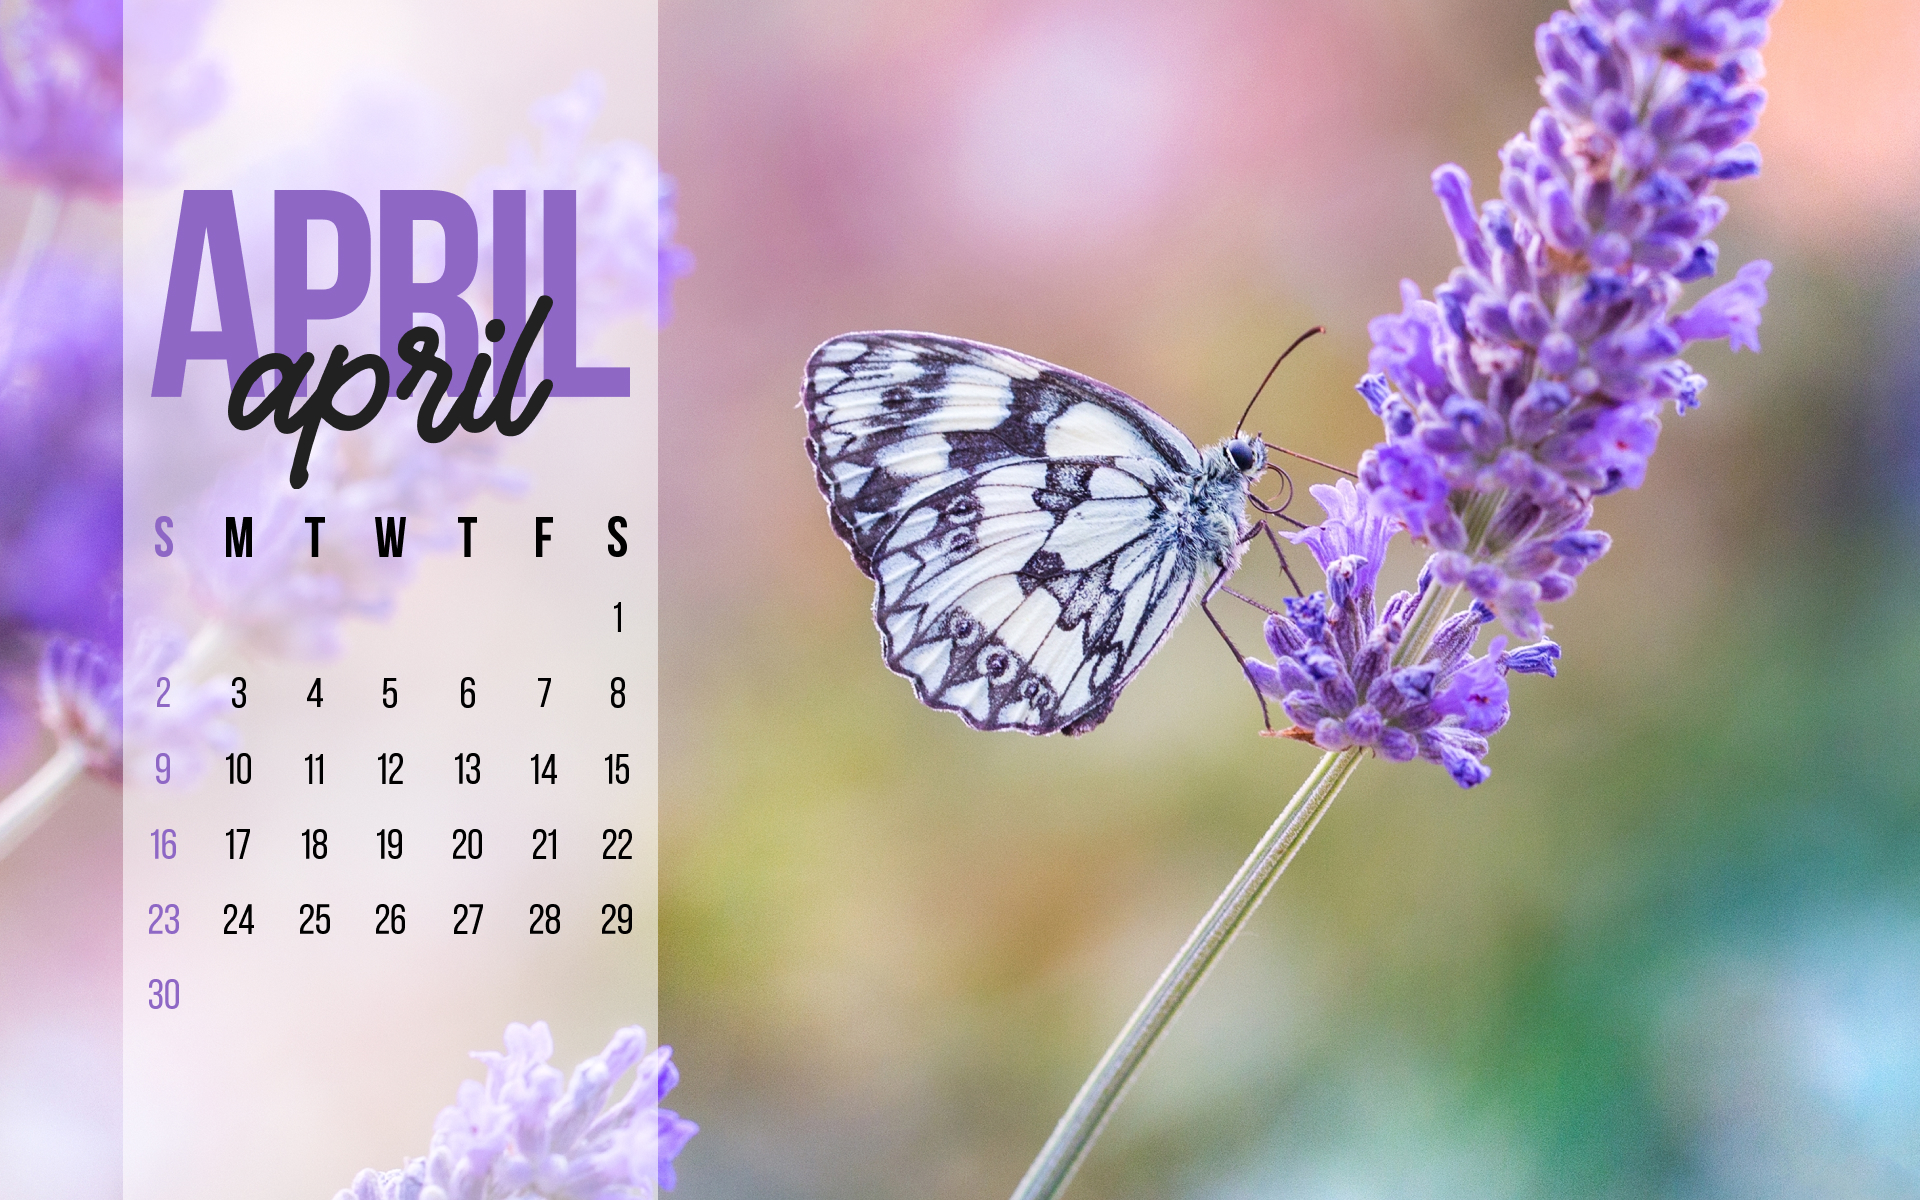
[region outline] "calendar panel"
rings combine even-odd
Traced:
[[[449,73],[411,73],[364,53],[302,78],[298,105],[271,72],[241,70],[223,129],[193,144],[168,186],[128,191],[124,953],[126,1194],[142,1198],[252,1196],[262,1178],[327,1196],[364,1168],[393,1169],[425,1153],[435,1117],[510,1022],[550,1022],[563,1060],[583,1058],[628,1024],[656,1031],[656,343],[650,321],[608,313],[599,275],[607,251],[654,255],[641,227],[607,231],[606,195],[568,163],[425,170],[418,160],[421,110],[491,135],[501,163],[514,154],[492,117],[527,110],[567,75],[527,82],[516,101]],[[639,78],[572,86],[563,101],[605,103],[625,137],[651,139],[653,14],[643,6],[604,29],[577,12],[556,45],[626,33],[643,60]],[[338,43],[341,22],[379,23],[378,11],[294,6],[277,16],[274,34]],[[497,32],[463,40],[466,61],[514,62]],[[211,39],[260,37],[257,15],[232,14]]]

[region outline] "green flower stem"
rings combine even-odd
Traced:
[[[1265,897],[1358,765],[1363,749],[1356,747],[1323,756],[1106,1051],[1012,1195],[1011,1200],[1054,1200],[1062,1193],[1151,1050],[1226,947]],[[1398,666],[1421,660],[1442,620],[1452,612],[1463,588],[1429,588],[1413,614],[1393,661]],[[1462,514],[1471,553],[1479,550],[1505,493],[1476,495]]]
[[[1120,1032],[1073,1101],[1012,1196],[1012,1200],[1052,1200],[1062,1193],[1152,1048],[1224,950],[1266,896],[1360,762],[1362,748],[1325,753]]]
[[[69,784],[80,775],[86,765],[88,751],[80,741],[71,739],[60,743],[54,754],[27,780],[0,802],[0,861],[6,857],[55,811]]]

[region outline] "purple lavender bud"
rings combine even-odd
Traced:
[[[1514,543],[1536,524],[1542,512],[1541,506],[1526,494],[1510,495],[1496,512],[1488,527],[1484,540],[1487,547],[1496,551]]]
[[[1464,550],[1468,544],[1468,537],[1465,525],[1456,513],[1449,508],[1439,514],[1437,518],[1430,520],[1427,527],[1427,536],[1435,546],[1448,550]]]
[[[1536,579],[1558,565],[1559,558],[1548,544],[1537,540],[1519,545],[1501,559],[1499,566],[1506,575],[1514,579]]]
[[[1491,773],[1480,759],[1451,743],[1439,743],[1438,757],[1449,774],[1461,788],[1468,789],[1483,783]]]
[[[1486,405],[1462,396],[1456,396],[1449,399],[1443,407],[1442,414],[1458,431],[1465,442],[1477,455],[1490,456],[1504,443],[1506,436],[1505,423],[1498,414]]]
[[[1623,234],[1608,230],[1597,237],[1589,249],[1589,258],[1597,267],[1607,270],[1614,270],[1626,264],[1633,255],[1633,243]]]
[[[1516,439],[1524,443],[1538,442],[1550,432],[1554,422],[1573,404],[1573,396],[1566,386],[1553,380],[1543,380],[1532,385],[1516,404],[1511,416],[1510,425]]]
[[[1433,580],[1447,587],[1457,586],[1464,582],[1468,571],[1472,570],[1473,560],[1468,554],[1452,551],[1439,551],[1430,557],[1426,570]]]
[[[1628,291],[1628,281],[1617,274],[1593,274],[1588,277],[1584,287],[1572,291],[1562,299],[1557,320],[1560,328],[1577,340],[1588,340],[1604,332],[1625,314],[1624,300]]]
[[[1417,420],[1414,410],[1402,397],[1395,393],[1390,397],[1382,414],[1384,426],[1390,437],[1403,439],[1412,436]]]
[[[1376,745],[1385,727],[1381,714],[1369,704],[1360,704],[1347,717],[1344,724],[1344,731],[1354,744],[1367,745]]]
[[[1478,291],[1469,283],[1464,283],[1460,278],[1464,269],[1456,268],[1447,283],[1435,289],[1434,299],[1439,308],[1446,328],[1457,339],[1466,339],[1468,335],[1465,311],[1466,302]]]
[[[1641,129],[1632,129],[1621,135],[1619,145],[1619,157],[1637,172],[1652,168],[1660,159],[1660,144],[1648,131]]]
[[[1429,422],[1416,427],[1416,440],[1421,447],[1435,455],[1444,458],[1460,456],[1469,446],[1464,435],[1452,425],[1438,422]]]
[[[1535,192],[1544,220],[1542,231],[1555,248],[1570,254],[1577,253],[1585,248],[1590,237],[1590,231],[1577,212],[1571,193],[1556,178],[1536,183]]]
[[[1479,563],[1468,571],[1464,584],[1468,592],[1483,604],[1496,598],[1504,582],[1504,574],[1498,566],[1490,563]]]
[[[1318,722],[1314,729],[1314,743],[1323,750],[1334,751],[1346,749],[1350,744],[1343,721],[1329,717]]]
[[[1545,628],[1537,608],[1541,595],[1541,589],[1537,581],[1522,579],[1512,579],[1505,582],[1492,602],[1493,608],[1507,628],[1520,636],[1537,637]]]
[[[1549,677],[1557,677],[1556,661],[1561,655],[1561,647],[1553,641],[1544,641],[1509,651],[1499,657],[1502,669],[1520,673],[1545,675]]]
[[[1544,71],[1576,78],[1583,74],[1582,67],[1567,45],[1562,23],[1568,14],[1556,13],[1548,21],[1537,27],[1535,35],[1536,55]]]
[[[1369,369],[1386,374],[1403,392],[1416,399],[1437,402],[1452,391],[1451,383],[1435,355],[1435,349],[1441,337],[1440,313],[1435,304],[1421,299],[1419,287],[1410,280],[1402,280],[1403,313],[1376,318],[1367,325],[1374,347],[1369,356]]]
[[[1284,687],[1277,668],[1252,658],[1246,658],[1243,665],[1245,672],[1249,680],[1263,695],[1276,700],[1283,698],[1290,689]]]
[[[1551,548],[1555,554],[1586,563],[1596,560],[1610,550],[1611,540],[1609,534],[1596,530],[1584,530],[1566,534],[1553,541]]]
[[[1462,657],[1478,635],[1478,627],[1491,618],[1492,612],[1477,601],[1473,606],[1452,615],[1436,631],[1423,662],[1433,664],[1444,670],[1449,668]]]
[[[1565,600],[1575,592],[1576,580],[1566,574],[1551,572],[1534,581],[1540,589],[1540,601],[1545,602],[1557,602]]]
[[[1453,231],[1462,261],[1483,276],[1490,275],[1491,257],[1475,214],[1470,180],[1466,172],[1458,165],[1449,163],[1437,168],[1430,179],[1434,193],[1439,198],[1446,220]]]
[[[1320,700],[1330,712],[1338,713],[1350,711],[1357,702],[1358,694],[1351,677],[1337,659],[1332,659],[1337,668],[1336,672],[1320,682],[1318,692]]]
[[[1432,702],[1433,710],[1445,716],[1459,716],[1461,727],[1475,733],[1486,734],[1495,732],[1505,724],[1510,714],[1508,687],[1498,665],[1506,643],[1505,637],[1495,637],[1490,644],[1487,655],[1473,660],[1456,671],[1445,688]]]
[[[1551,316],[1546,307],[1537,296],[1530,292],[1522,292],[1512,297],[1508,304],[1508,313],[1512,326],[1521,338],[1530,343],[1539,343],[1551,333]]]
[[[1282,709],[1295,724],[1305,729],[1315,729],[1320,723],[1333,719],[1315,694],[1308,690],[1295,690],[1287,694],[1282,701]]]
[[[1362,377],[1355,388],[1366,401],[1371,411],[1376,415],[1382,415],[1386,404],[1393,394],[1388,380],[1383,374],[1371,372]]]
[[[1497,252],[1517,256],[1521,252],[1516,237],[1512,213],[1508,206],[1497,200],[1489,200],[1482,205],[1481,216],[1481,227],[1484,235]]]
[[[1370,500],[1380,515],[1400,518],[1415,536],[1432,536],[1432,527],[1447,516],[1448,486],[1442,473],[1430,457],[1399,445],[1390,444],[1377,447],[1363,457],[1361,474]]]
[[[1263,627],[1264,638],[1271,652],[1280,658],[1290,657],[1298,653],[1307,643],[1307,637],[1300,627],[1285,615],[1276,613],[1268,616]]]
[[[1509,343],[1534,340],[1522,338],[1510,317],[1506,303],[1492,296],[1481,295],[1476,297],[1468,304],[1467,321],[1477,340],[1491,340]]]
[[[1711,240],[1704,240],[1695,247],[1689,260],[1674,272],[1674,278],[1681,282],[1689,282],[1699,279],[1711,277],[1717,268],[1718,244]]]
[[[1715,289],[1687,312],[1674,318],[1672,324],[1675,332],[1686,341],[1726,338],[1734,352],[1743,348],[1759,351],[1758,330],[1761,320],[1761,309],[1767,299],[1766,281],[1771,274],[1771,263],[1756,259],[1742,267],[1734,280]]]
[[[1340,557],[1324,568],[1328,585],[1327,594],[1331,609],[1338,613],[1347,609],[1354,590],[1356,578],[1365,569],[1366,560],[1359,555]]]
[[[1556,330],[1541,340],[1538,353],[1541,366],[1551,375],[1562,377],[1568,376],[1579,367],[1580,351],[1578,343],[1567,332]]]
[[[1687,370],[1676,387],[1674,397],[1677,412],[1683,414],[1699,406],[1699,396],[1708,384],[1708,380],[1703,376]]]
[[[1554,170],[1569,176],[1573,173],[1573,165],[1566,152],[1567,133],[1558,116],[1550,108],[1537,111],[1529,126],[1528,135],[1514,140],[1528,146],[1530,150]],[[1530,136],[1530,145],[1526,140]]]
[[[1671,233],[1651,233],[1634,246],[1634,258],[1637,263],[1655,271],[1670,272],[1684,265],[1689,259],[1692,247],[1686,238]]]
[[[1288,597],[1283,600],[1283,606],[1295,625],[1304,633],[1309,643],[1317,642],[1323,638],[1327,619],[1326,593],[1314,593],[1304,597]]]
[[[1408,762],[1418,755],[1418,743],[1413,735],[1399,728],[1387,727],[1381,733],[1375,748],[1382,758],[1394,762]]]
[[[1676,234],[1689,241],[1697,241],[1717,227],[1725,217],[1730,207],[1722,197],[1707,194],[1691,204],[1674,209],[1658,219],[1653,227],[1656,231]]]
[[[1422,663],[1393,672],[1388,678],[1388,682],[1396,693],[1409,705],[1424,705],[1431,702],[1440,668],[1430,663]]]
[[[1314,693],[1318,686],[1317,682],[1294,657],[1277,658],[1275,665],[1283,692],[1291,693],[1296,692]]]

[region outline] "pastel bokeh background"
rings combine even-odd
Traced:
[[[1490,194],[1498,148],[1538,106],[1531,35],[1550,3],[844,3],[664,4],[662,162],[679,180],[681,234],[700,257],[663,335],[665,517],[662,1018],[688,1076],[676,1098],[706,1129],[679,1163],[686,1196],[946,1200],[1007,1194],[1100,1050],[1313,760],[1309,748],[1255,738],[1259,715],[1204,622],[1189,621],[1095,734],[1078,741],[981,735],[921,706],[880,663],[867,585],[829,530],[801,448],[800,369],[814,344],[853,328],[924,328],[1001,343],[1092,374],[1145,399],[1203,443],[1223,436],[1279,347],[1313,322],[1331,330],[1286,365],[1252,422],[1274,440],[1347,464],[1380,433],[1351,386],[1364,369],[1367,319],[1398,308],[1398,280],[1439,283],[1454,257],[1427,175],[1455,160]],[[1916,548],[1920,539],[1920,9],[1890,0],[1786,0],[1769,49],[1763,175],[1724,187],[1723,275],[1754,256],[1776,262],[1760,355],[1693,355],[1712,382],[1699,413],[1672,420],[1646,487],[1599,504],[1616,548],[1550,616],[1566,652],[1559,680],[1520,679],[1487,785],[1462,794],[1433,768],[1368,763],[1150,1064],[1071,1192],[1075,1197],[1920,1197],[1920,797]]]

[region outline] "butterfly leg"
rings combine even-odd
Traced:
[[[1224,579],[1217,579],[1200,601],[1201,609],[1231,652],[1237,670],[1253,689],[1261,709],[1264,727],[1271,733],[1272,728],[1269,708],[1265,696],[1246,674],[1245,659],[1224,627],[1211,611],[1208,602],[1214,593],[1224,588]]]
[[[1264,534],[1274,551],[1281,570],[1299,597],[1306,594],[1291,569],[1290,565],[1273,531],[1265,520],[1258,522],[1243,536],[1243,542],[1250,542],[1256,534]]]

